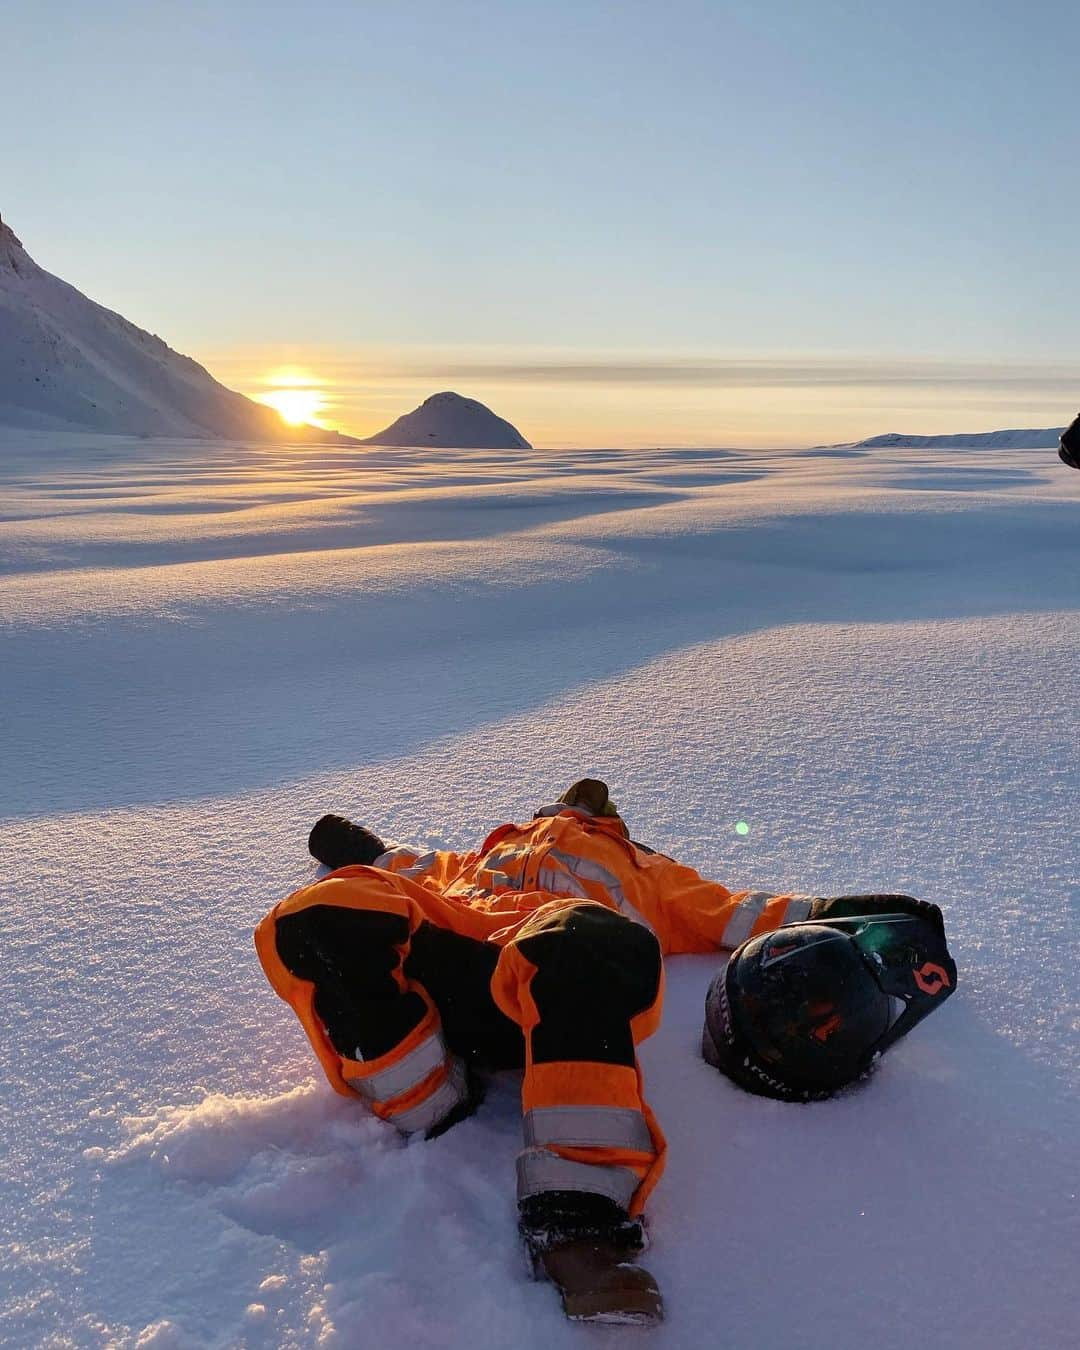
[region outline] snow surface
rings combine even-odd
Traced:
[[[69,431],[75,429],[141,436],[246,436],[271,441],[337,441],[350,439],[313,427],[286,427],[277,413],[221,385],[196,361],[173,350],[163,340],[90,299],[64,281],[44,270],[32,259],[8,225],[0,219],[0,426]]]
[[[0,887],[1,1343],[14,1346],[458,1347],[717,1346],[754,1350],[956,1347],[1027,1350],[1076,1345],[1078,1090],[1077,870],[1080,479],[1047,451],[989,451],[975,463],[938,451],[884,450],[876,454],[352,451],[2,433]],[[649,1093],[671,1142],[670,1166],[651,1207],[651,1264],[666,1290],[670,1319],[655,1333],[569,1326],[550,1288],[527,1281],[514,1234],[513,1159],[519,1142],[516,1079],[500,1076],[478,1116],[433,1143],[408,1144],[322,1083],[293,1014],[267,988],[251,947],[252,926],[271,903],[314,874],[303,840],[317,812],[342,810],[400,839],[465,847],[585,773],[604,775],[636,835],[726,881],[815,891],[902,888],[942,904],[962,978],[957,997],[887,1057],[873,1081],[828,1103],[797,1107],[744,1096],[698,1058],[701,1005],[713,958],[672,959],[664,1026],[642,1050]]]
[[[512,424],[497,416],[483,404],[446,390],[431,396],[411,412],[400,417],[382,431],[367,439],[362,443],[380,446],[499,449],[531,449],[530,445]]]

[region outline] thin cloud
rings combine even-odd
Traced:
[[[298,365],[311,371],[312,381],[343,395],[387,396],[390,387],[403,383],[422,383],[440,387],[462,384],[560,385],[713,389],[717,390],[822,388],[942,390],[950,392],[1010,396],[1020,394],[1074,397],[1080,385],[1080,363],[1059,362],[877,358],[709,358],[675,359],[574,357],[561,355],[524,355],[515,360],[434,350],[416,352],[331,350],[323,346],[283,361],[265,352],[221,352],[211,364],[250,385],[272,383],[275,366]]]
[[[1080,386],[1080,365],[1073,367],[992,363],[719,360],[704,361],[526,361],[509,363],[478,361],[412,366],[400,375],[432,380],[500,382],[522,384],[644,385],[726,389],[745,388],[872,387],[927,388],[1074,391]]]

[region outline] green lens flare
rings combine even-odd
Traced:
[[[749,834],[750,826],[744,821],[738,821],[734,827],[737,834],[741,836],[745,836]]]

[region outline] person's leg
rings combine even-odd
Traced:
[[[420,982],[431,996],[441,1016],[444,1035],[449,1048],[470,1066],[483,1070],[521,1069],[524,1064],[524,1040],[520,1028],[495,1005],[490,984],[502,949],[492,943],[459,934],[425,921],[414,932],[404,969],[407,976]]]
[[[438,1008],[423,984],[404,971],[413,936],[424,917],[408,881],[372,867],[350,867],[289,897],[266,916],[256,933],[256,947],[270,983],[297,1013],[332,1085],[340,1092],[359,1094],[379,1117],[388,1120],[404,1133],[438,1133],[467,1109],[470,1099],[464,1063],[446,1045]]]
[[[662,961],[658,942],[649,930],[602,905],[570,901],[543,907],[502,952],[491,987],[496,1003],[524,1032],[526,1060],[523,1088],[524,1148],[518,1158],[518,1198],[523,1232],[533,1252],[593,1234],[631,1247],[641,1245],[641,1226],[634,1220],[662,1171],[666,1142],[644,1100],[635,1046],[659,1024],[662,995]]]

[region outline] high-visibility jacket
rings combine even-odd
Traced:
[[[506,944],[535,910],[555,898],[589,899],[603,904],[652,929],[664,954],[701,953],[736,947],[750,937],[808,917],[811,896],[731,889],[701,877],[695,870],[631,841],[621,820],[557,804],[524,824],[502,824],[489,835],[478,852],[461,854],[440,849],[420,856],[413,848],[394,848],[378,859],[374,865],[407,877],[422,888],[421,906],[428,920],[465,936]]]

